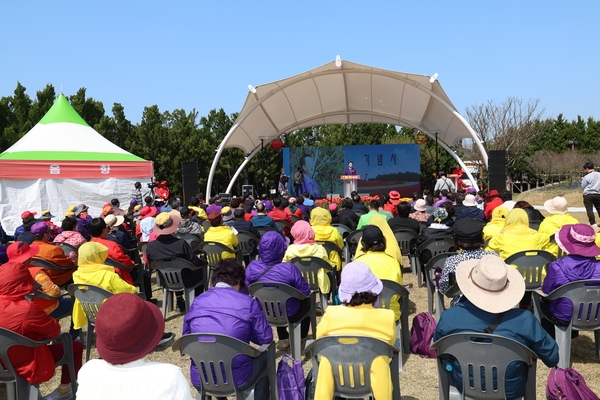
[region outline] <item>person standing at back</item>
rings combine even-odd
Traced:
[[[587,214],[590,225],[596,228],[597,226],[593,210],[594,206],[600,216],[600,172],[595,171],[593,163],[588,162],[583,165],[586,173],[582,180],[583,194],[583,201]]]

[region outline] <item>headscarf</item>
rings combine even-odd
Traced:
[[[315,207],[310,214],[310,223],[312,226],[319,225],[323,225],[330,226],[332,218],[329,211],[321,207]]]
[[[312,228],[309,223],[303,220],[299,220],[292,226],[291,230],[291,234],[294,239],[294,244],[300,245],[301,244],[313,245],[316,244],[315,238],[315,234]]]
[[[400,263],[402,263],[402,254],[395,237],[393,232],[390,227],[386,219],[382,216],[378,214],[374,214],[370,221],[368,225],[373,225],[379,227],[385,237],[386,245],[385,253],[395,259]],[[355,259],[364,253],[362,250],[362,238],[358,244],[357,250],[355,255]]]
[[[506,217],[505,225],[501,232],[502,233],[518,234],[527,233],[530,231],[536,232],[529,228],[529,219],[528,215],[526,211],[522,209],[514,209],[509,211]]]
[[[154,231],[153,230],[155,223],[155,218],[153,217],[148,217],[141,220],[140,225],[140,229],[142,233],[141,240],[141,242],[148,242],[150,238],[150,234]]]
[[[82,244],[78,251],[78,272],[90,272],[102,270],[106,270],[114,272],[114,268],[104,264],[108,256],[108,248],[100,243],[94,242],[89,242]]]
[[[504,227],[506,221],[506,217],[509,212],[509,211],[506,207],[502,206],[497,206],[492,212],[492,216],[490,222],[487,224],[499,225],[503,227]]]

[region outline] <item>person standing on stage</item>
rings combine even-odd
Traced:
[[[353,167],[353,163],[351,162],[349,162],[347,167],[346,168],[344,172],[344,175],[357,175],[357,170]]]
[[[315,197],[315,198],[320,197],[320,191],[317,183],[314,179],[315,173],[314,175],[315,163],[313,159],[309,154],[306,154],[301,157],[300,162],[303,172],[302,193],[306,192]]]
[[[298,196],[302,193],[302,189],[303,177],[302,167],[299,167],[294,175],[294,183],[293,181],[294,189],[294,196]]]
[[[583,192],[583,202],[586,210],[590,225],[595,228],[597,227],[593,210],[594,206],[600,216],[600,172],[595,171],[593,163],[588,162],[584,164],[584,168],[587,174],[583,178],[582,182]]]

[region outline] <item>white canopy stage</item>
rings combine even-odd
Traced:
[[[473,130],[453,105],[436,79],[437,74],[432,78],[428,76],[385,70],[340,60],[338,56],[335,61],[292,77],[256,87],[249,86],[250,92],[237,119],[217,149],[209,174],[206,193],[207,197],[211,197],[211,188],[218,161],[224,149],[228,147],[241,148],[247,156],[232,178],[227,188],[229,193],[245,165],[261,150],[261,140],[265,145],[285,134],[302,128],[335,124],[378,123],[413,128],[434,139],[437,135],[438,142],[462,167],[476,187],[476,181],[462,161],[450,147],[462,139],[471,139],[483,156],[487,166],[487,155],[483,146]]]

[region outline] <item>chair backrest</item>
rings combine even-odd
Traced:
[[[249,290],[250,294],[259,300],[265,316],[268,322],[274,326],[288,326],[288,319],[286,304],[287,300],[291,298],[302,300],[306,298],[302,293],[293,287],[282,283],[274,282],[257,282],[249,285]]]
[[[571,320],[573,328],[577,330],[600,330],[600,280],[581,280],[568,283],[552,291],[546,298],[549,301],[561,298],[569,298],[573,305],[573,312]]]
[[[342,249],[339,248],[335,243],[328,241],[317,241],[317,243],[323,246],[326,250],[328,257],[330,256],[331,252],[336,252],[341,261],[342,257]]]
[[[363,232],[362,229],[361,230],[357,230],[350,233],[345,239],[346,245],[351,256],[353,256],[356,252],[357,247],[359,242],[362,237]],[[350,262],[350,260],[346,260],[346,262]]]
[[[418,238],[418,234],[411,230],[394,230],[393,232],[397,242],[401,250],[402,256],[408,256],[410,253],[412,247],[416,242]]]
[[[431,251],[431,256],[433,257],[439,254],[453,251],[457,250],[452,237],[448,236],[449,237],[437,237],[429,239],[424,242],[419,246],[418,251],[420,253],[427,250]]]
[[[449,384],[450,384],[447,369],[448,361],[439,357],[445,354],[455,357],[461,368],[463,383],[463,395],[470,398],[483,399],[505,399],[505,382],[506,370],[509,364],[516,361],[522,361],[528,366],[527,385],[525,398],[535,399],[536,362],[537,358],[536,354],[528,348],[515,340],[492,334],[464,332],[446,336],[433,343],[431,347],[437,350],[438,373],[440,380],[440,398],[448,398]]]
[[[210,229],[212,225],[211,225],[209,220],[203,220],[201,223],[201,225],[205,232],[209,229]]]
[[[311,353],[313,369],[318,375],[319,356],[325,357],[331,365],[335,384],[335,396],[353,398],[369,396],[372,392],[370,375],[371,365],[376,357],[383,356],[392,358],[395,350],[393,346],[383,341],[371,337],[361,336],[331,336],[319,338],[308,346],[304,351]]]
[[[390,308],[390,301],[392,296],[397,295],[401,296],[399,302],[401,306],[401,310],[404,315],[404,311],[408,312],[409,298],[409,291],[403,286],[391,280],[381,279],[383,284],[383,288],[379,296],[379,302],[381,307],[388,309]]]
[[[547,264],[556,260],[556,257],[550,252],[543,250],[526,250],[515,253],[505,260],[505,263],[512,266],[516,266],[517,268],[524,278],[526,286],[526,290],[535,290],[540,288],[542,284],[542,274]]]
[[[292,215],[291,218],[292,222],[294,222],[294,223],[298,221],[299,220],[303,219],[301,218],[296,215]]]
[[[339,223],[332,223],[331,226],[336,228],[342,237],[343,238],[345,239],[352,231],[349,227],[343,224]]]
[[[185,335],[178,339],[172,346],[173,351],[179,351],[181,355],[186,355],[190,356],[196,365],[203,390],[212,395],[219,397],[232,396],[236,395],[236,389],[234,383],[232,368],[232,361],[234,357],[241,354],[256,358],[262,353],[248,344],[237,339],[226,335],[207,333],[197,333]]]
[[[250,241],[254,241],[254,249],[259,244],[260,239],[250,232],[241,230],[239,230],[237,234],[238,242],[238,247],[242,252],[243,255],[251,254],[250,253],[251,246]]]
[[[159,275],[163,278],[163,283],[169,291],[183,291],[185,288],[182,276],[182,271],[185,269],[199,269],[197,267],[187,260],[180,258],[169,258],[160,260],[153,261],[153,266],[157,271]]]
[[[283,231],[285,227],[286,228],[291,229],[291,225],[286,221],[280,220],[276,220],[274,221],[277,227],[279,227],[279,229]]]
[[[184,233],[186,234],[179,233],[181,234],[175,234],[175,237],[185,240],[191,247],[193,252],[196,253],[200,251],[200,246],[202,242],[200,238],[199,237],[195,235],[190,233]]]
[[[270,226],[258,226],[254,228],[259,232],[259,233],[261,236],[270,231],[275,231],[277,230]]]
[[[65,332],[61,333],[57,338],[48,339],[41,341],[34,341],[24,336],[4,328],[0,328],[0,358],[2,361],[0,364],[0,382],[5,384],[7,389],[9,399],[30,399],[33,393],[30,392],[30,384],[18,375],[8,355],[9,350],[13,345],[24,346],[30,348],[36,348],[57,340],[64,343],[65,350],[62,357],[56,361],[55,365],[60,365],[65,364],[69,366],[69,373],[74,377],[74,368],[73,355],[70,335]],[[74,379],[71,385],[74,394],[77,389],[77,383]],[[14,390],[9,384],[14,383]]]
[[[316,257],[293,257],[289,262],[293,263],[298,268],[302,275],[308,283],[312,291],[319,290],[318,278],[318,274],[319,270],[324,269],[327,271],[331,270],[331,264],[323,259]]]
[[[223,258],[222,255],[223,252],[234,253],[229,247],[221,243],[212,241],[205,241],[200,244],[200,250],[205,253],[206,259],[210,267],[214,268]]]
[[[426,283],[429,288],[435,290],[436,286],[435,277],[435,271],[437,267],[444,269],[443,268],[444,264],[447,258],[451,256],[459,254],[455,252],[447,252],[438,254],[428,261],[425,267],[425,273]]]
[[[87,318],[89,323],[94,323],[98,310],[105,300],[112,296],[112,293],[98,286],[86,284],[72,284],[68,286],[67,290],[71,297],[76,298],[79,302]]]
[[[366,214],[368,212],[366,212],[362,210],[354,210],[355,214],[360,217],[361,216]]]
[[[58,266],[52,262],[49,261],[41,258],[35,257],[31,259],[30,264],[39,267],[50,270],[64,271],[74,269],[78,267],[75,265],[71,267],[63,268]]]
[[[74,246],[68,243],[62,242],[53,243],[60,247],[63,251],[66,256],[70,256],[70,253],[73,252],[77,253],[78,251],[78,249]]]

